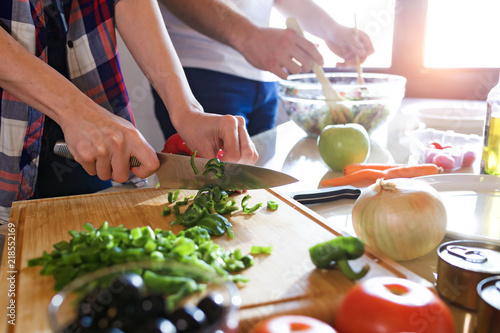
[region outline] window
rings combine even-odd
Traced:
[[[331,14],[338,22],[348,26],[354,26],[354,13],[356,13],[358,27],[370,35],[376,51],[363,65],[365,72],[388,73],[402,75],[408,79],[406,97],[478,100],[485,100],[488,92],[498,81],[500,62],[500,22],[496,17],[500,11],[500,2],[496,0],[355,0],[348,1],[314,0]],[[332,70],[338,60],[323,43],[311,38],[320,45],[320,49],[325,58],[325,68]],[[273,13],[272,23],[283,22],[277,13]]]
[[[429,0],[427,14],[424,59],[424,66],[430,68],[496,68],[500,67],[500,22],[497,17],[500,12],[500,2],[496,0]]]

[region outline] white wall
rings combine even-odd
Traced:
[[[161,130],[154,114],[154,104],[150,86],[148,81],[145,77],[128,50],[120,36],[118,34],[118,46],[121,66],[135,118],[138,129],[156,151],[163,150],[164,140]]]

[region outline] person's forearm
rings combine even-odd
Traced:
[[[167,32],[156,0],[121,0],[115,5],[116,21],[117,27],[125,43],[141,69],[160,95],[166,106],[173,125],[191,150],[198,152],[199,156],[207,158],[215,157],[220,148],[227,152],[222,158],[230,162],[253,163],[257,160],[258,156],[245,128],[245,120],[241,117],[204,113],[201,106],[194,97],[190,89],[179,60],[176,54]]]
[[[216,0],[158,0],[164,5],[178,18],[193,29],[213,39],[236,49],[240,49],[240,44],[246,40],[245,35],[258,28],[245,17],[237,11],[237,9],[229,6],[226,1]]]
[[[194,112],[202,110],[191,91],[179,60],[166,30],[156,0],[143,1],[129,0],[120,0],[116,6],[116,20],[117,28],[128,49],[143,72],[165,103],[173,123],[175,125],[185,112]]]
[[[76,105],[83,104],[89,99],[82,93],[70,82],[55,70],[38,58],[30,53],[1,27],[0,29],[0,72],[0,87],[7,91],[25,103],[46,114],[59,123],[63,122],[67,117],[70,110],[74,110]]]
[[[104,180],[111,178],[118,182],[125,182],[129,176],[129,162],[130,156],[136,156],[141,162],[141,166],[132,170],[140,177],[148,177],[158,168],[159,162],[153,150],[131,123],[107,111],[93,101],[62,75],[38,58],[30,53],[1,27],[0,30],[0,87],[20,100],[50,117],[61,126],[66,141],[70,150],[75,158],[90,175],[97,175]]]
[[[338,25],[334,19],[322,8],[312,0],[275,0],[275,6],[278,11],[287,17],[293,16],[297,18],[306,31],[322,39],[332,39],[332,35],[334,28]]]

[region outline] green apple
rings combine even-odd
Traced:
[[[354,123],[344,124],[328,125],[321,132],[317,142],[320,155],[323,161],[334,171],[342,172],[344,167],[349,164],[356,163],[361,163],[365,162],[369,155],[370,151],[370,141],[368,133],[362,125]]]

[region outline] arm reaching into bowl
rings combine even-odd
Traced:
[[[356,34],[355,29],[344,26],[338,23],[324,10],[312,0],[275,0],[275,7],[286,16],[293,16],[298,18],[305,30],[318,37],[324,40],[327,45],[333,52],[345,61],[337,63],[337,67],[343,68],[356,66],[356,55],[361,63],[365,61],[368,56],[375,52],[369,36],[364,31],[358,30]]]
[[[262,26],[248,18],[241,9],[231,6],[231,1],[195,0],[178,1],[174,0],[160,0],[173,14],[193,29],[219,42],[232,47],[242,54],[250,64],[259,69],[271,72],[285,80],[289,74],[307,73],[311,70],[312,59],[322,66],[324,60],[313,43],[287,29],[279,29]],[[356,65],[355,55],[359,56],[361,63],[374,51],[373,46],[369,37],[364,31],[358,31],[358,37],[353,29],[339,24],[324,10],[312,0],[276,0],[273,5],[285,15],[297,17],[307,31],[325,40],[329,48],[336,54],[345,60],[337,66],[347,67]],[[271,6],[266,9],[271,10]]]

